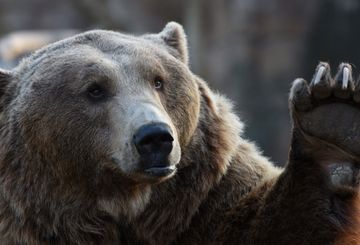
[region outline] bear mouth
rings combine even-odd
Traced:
[[[169,177],[175,174],[176,170],[176,166],[164,166],[158,165],[160,166],[153,166],[149,168],[144,169],[144,173],[149,176],[158,178],[161,177]]]
[[[149,165],[151,164],[145,164],[149,167],[145,167],[143,162],[139,165],[143,165],[143,167],[141,167],[135,170],[132,174],[128,173],[130,176],[135,175],[131,177],[138,178],[138,180],[144,179],[147,180],[166,179],[172,177],[177,171],[176,163],[175,165],[167,163],[161,164],[155,164]],[[121,165],[119,159],[112,157],[112,162],[114,163],[121,168]]]

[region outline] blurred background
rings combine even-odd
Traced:
[[[14,67],[22,56],[46,44],[79,32],[95,28],[110,29],[139,34],[146,32],[159,32],[168,21],[177,21],[183,25],[188,35],[191,60],[191,69],[206,80],[213,89],[225,94],[235,102],[237,112],[246,124],[245,137],[256,142],[266,155],[279,165],[283,165],[286,161],[290,136],[290,122],[287,106],[288,93],[292,80],[297,77],[304,77],[310,79],[318,61],[327,61],[331,63],[334,72],[338,63],[345,60],[360,67],[360,0],[177,0],[27,0],[0,0],[0,67],[9,68]]]

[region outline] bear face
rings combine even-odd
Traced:
[[[185,34],[179,24],[169,23],[160,34],[135,37],[108,31],[91,31],[51,45],[39,51],[21,63],[14,71],[8,72],[2,71],[4,96],[3,121],[2,134],[16,136],[17,146],[22,145],[22,154],[39,162],[39,168],[58,181],[61,186],[83,184],[90,188],[107,189],[115,186],[111,179],[121,182],[125,179],[131,182],[141,183],[158,182],[170,177],[176,172],[176,166],[180,161],[181,149],[185,147],[196,127],[199,108],[199,100],[197,84],[187,65]]]

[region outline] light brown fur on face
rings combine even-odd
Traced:
[[[211,91],[207,84],[189,70],[186,37],[181,25],[171,22],[158,34],[149,34],[137,37],[109,31],[90,31],[50,45],[36,52],[11,71],[0,71],[0,92],[2,115],[0,119],[0,244],[242,244],[342,244],[357,241],[359,226],[357,220],[358,191],[357,148],[353,143],[356,137],[350,140],[351,146],[343,135],[351,136],[344,122],[332,120],[330,107],[348,117],[357,117],[357,109],[349,108],[342,110],[345,103],[354,104],[347,95],[356,92],[354,86],[341,89],[333,97],[331,85],[325,88],[325,99],[312,96],[318,87],[295,81],[291,92],[290,104],[294,127],[288,165],[283,169],[275,168],[253,144],[242,137],[243,125],[233,111],[231,103],[224,97]],[[135,140],[141,127],[156,123],[165,127],[166,134],[162,134],[156,144],[172,145],[165,157],[158,158],[143,154]],[[160,175],[147,171],[150,163],[155,165],[155,170],[172,170]],[[320,126],[324,119],[336,124],[337,130]],[[147,140],[143,140],[145,147],[149,148]]]

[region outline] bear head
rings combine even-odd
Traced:
[[[195,78],[188,68],[188,57],[185,33],[179,24],[171,22],[158,34],[150,34],[136,37],[115,32],[98,30],[84,33],[47,46],[25,59],[14,69],[10,71],[0,70],[1,103],[2,111],[1,126],[3,162],[16,162],[25,177],[32,175],[31,181],[35,182],[46,176],[56,185],[66,189],[81,185],[87,189],[94,189],[105,192],[115,188],[123,188],[123,182],[140,184],[158,182],[171,177],[175,172],[181,157],[181,151],[188,143],[197,125],[199,110],[199,99],[198,86]]]

